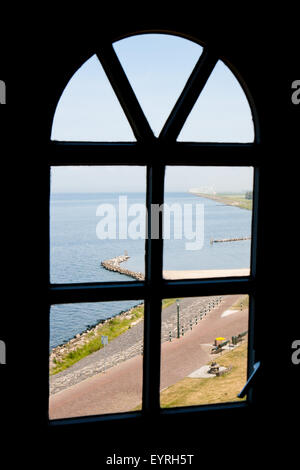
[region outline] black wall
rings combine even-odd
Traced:
[[[298,387],[299,367],[291,363],[292,341],[300,338],[299,321],[298,251],[298,211],[299,175],[298,171],[300,107],[291,102],[291,83],[299,78],[299,44],[294,25],[278,13],[276,19],[246,21],[247,11],[234,17],[220,15],[216,23],[216,15],[205,17],[190,15],[188,19],[161,20],[158,13],[154,21],[148,20],[145,13],[133,19],[115,20],[113,16],[101,16],[88,27],[87,23],[59,22],[56,18],[45,21],[47,13],[35,18],[28,14],[23,21],[21,15],[2,36],[0,79],[5,80],[7,88],[7,104],[0,107],[2,203],[2,256],[1,323],[0,338],[7,343],[7,364],[0,366],[1,388],[1,422],[3,450],[12,442],[14,449],[8,451],[10,459],[21,458],[23,462],[78,463],[82,461],[104,466],[105,457],[113,452],[128,455],[155,452],[195,453],[200,464],[205,453],[214,452],[232,463],[239,448],[244,454],[245,462],[256,463],[259,450],[270,456],[287,455],[281,439],[289,437],[291,457],[296,439],[299,416]],[[74,72],[92,52],[102,37],[114,38],[124,33],[149,29],[180,32],[212,43],[237,68],[247,84],[256,103],[261,127],[261,166],[260,285],[257,318],[259,346],[265,367],[260,382],[257,403],[252,409],[221,412],[205,412],[196,416],[185,415],[148,421],[120,421],[52,427],[47,423],[48,337],[47,294],[48,193],[47,144],[56,103],[67,81]]]

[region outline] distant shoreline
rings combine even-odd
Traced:
[[[215,194],[199,193],[193,192],[190,194],[194,194],[196,196],[207,198],[215,201],[225,205],[233,206],[241,208],[241,209],[252,210],[252,199],[246,199],[243,195],[239,194],[240,195],[229,194],[227,195]]]

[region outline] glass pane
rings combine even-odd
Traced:
[[[164,277],[168,279],[197,278],[204,278],[249,275],[250,271],[253,172],[253,168],[223,167],[167,167],[165,181],[164,230],[164,257],[163,261]]]
[[[178,137],[178,141],[219,142],[254,142],[254,129],[251,110],[245,94],[240,84],[228,67],[221,61],[218,62],[186,121]]]
[[[239,401],[238,394],[246,383],[247,377],[249,297],[244,295],[219,296],[172,299],[168,300],[169,305],[162,310],[162,346],[161,369],[161,389],[160,402],[162,408],[167,408]]]
[[[61,96],[56,109],[53,121],[51,139],[62,141],[134,141],[136,140],[130,126],[119,102],[97,57],[94,55],[82,65],[69,81]]]
[[[145,230],[145,184],[146,179],[144,167],[51,167],[50,230],[50,278],[52,283],[99,282],[142,280],[144,273]],[[102,266],[103,261],[110,261]]]
[[[114,47],[125,72],[155,135],[158,136],[173,107],[180,95],[184,87],[187,80],[202,52],[202,47],[192,41],[172,35],[160,34],[143,34],[134,36],[115,42]]]
[[[143,341],[143,304],[140,300],[130,301],[74,304],[52,306],[50,312],[50,348],[49,367],[50,381],[49,418],[53,419],[132,411],[140,408],[142,400],[142,363]]]

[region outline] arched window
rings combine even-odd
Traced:
[[[258,121],[252,98],[242,78],[219,52],[194,38],[161,32],[151,32],[124,37],[110,44],[101,43],[68,82],[57,105],[51,130],[51,211],[50,340],[52,367],[50,382],[50,419],[128,412],[151,413],[167,408],[170,413],[186,405],[198,411],[203,405],[246,406],[252,395],[243,401],[236,397],[253,369],[253,321],[256,280],[257,179],[259,169],[253,152],[259,141]],[[110,398],[106,409],[97,404],[96,391],[102,388]],[[77,386],[82,398],[77,405],[66,384]],[[85,400],[87,392],[83,378],[94,380],[93,396]],[[97,352],[102,367],[96,367],[84,348]],[[112,367],[115,363],[123,377],[118,387]],[[217,389],[207,384],[216,374],[222,376]],[[107,373],[105,390],[99,373]],[[238,373],[234,375],[232,363],[239,364]],[[68,342],[69,337],[77,335],[79,341]],[[125,310],[126,314],[111,317]]]

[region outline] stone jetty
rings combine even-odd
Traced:
[[[124,254],[111,259],[105,260],[101,262],[101,266],[106,269],[110,271],[116,272],[129,276],[138,280],[142,281],[145,279],[144,275],[140,272],[131,271],[126,268],[121,267],[120,264],[126,261],[130,258],[127,254]]]
[[[240,241],[243,240],[249,240],[252,238],[249,236],[247,237],[232,238],[220,239],[212,239],[210,240],[210,244],[224,242]]]

